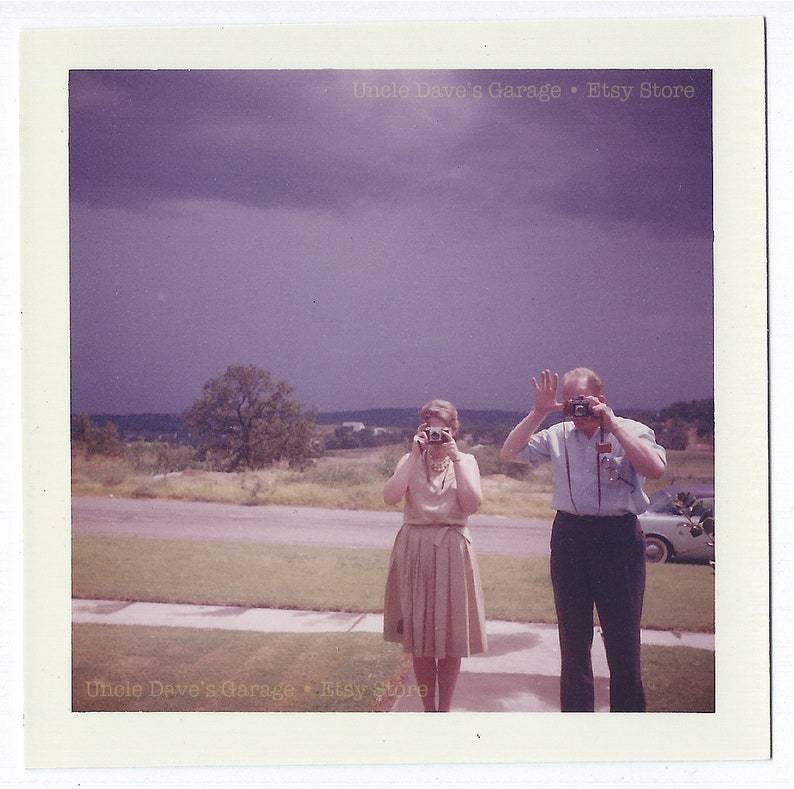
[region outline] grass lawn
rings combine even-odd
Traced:
[[[392,707],[395,692],[418,692],[403,682],[408,670],[400,645],[385,643],[379,634],[356,633],[282,634],[221,631],[166,627],[150,627],[74,624],[72,642],[73,711],[124,711],[177,712],[204,711],[270,712],[274,711],[365,712]]]
[[[685,647],[646,646],[642,646],[642,672],[648,712],[680,712],[684,713],[715,712],[715,656],[713,652]]]
[[[267,634],[185,629],[81,624],[73,626],[73,709],[77,711],[366,711],[391,708],[390,687],[417,692],[403,684],[408,668],[400,647],[383,641],[379,634]],[[183,540],[158,540],[76,535],[73,540],[73,597],[367,612],[380,612],[389,551],[372,549],[315,548]],[[713,632],[713,571],[708,566],[649,565],[643,627]],[[546,557],[480,556],[480,566],[489,619],[555,623]],[[712,711],[714,675],[712,653],[684,648],[644,647],[643,666],[650,711]]]
[[[319,548],[186,540],[159,540],[77,535],[73,539],[73,598],[108,599],[318,610],[381,612],[389,551],[378,549]],[[492,619],[546,623],[556,623],[546,557],[479,556],[487,616]],[[644,628],[713,632],[713,570],[705,566],[663,564],[649,566],[643,621]]]
[[[107,711],[189,712],[224,711],[247,712],[349,712],[388,711],[398,694],[418,693],[418,688],[406,679],[410,667],[399,646],[385,643],[378,634],[266,634],[192,629],[76,624],[73,628],[73,712]],[[649,712],[714,712],[714,654],[708,651],[679,647],[645,646],[642,653],[643,675]]]
[[[234,605],[296,609],[373,612],[381,610],[383,591],[388,565],[388,551],[372,549],[319,548],[186,540],[157,540],[95,536],[76,536],[73,540],[73,598],[114,599],[216,605]]]

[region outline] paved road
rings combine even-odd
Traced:
[[[316,546],[390,548],[402,521],[399,512],[373,512],[275,506],[250,507],[241,505],[148,500],[76,497],[72,501],[73,533],[78,534],[96,534],[148,538],[218,540]],[[469,520],[476,550],[480,554],[548,556],[551,521],[476,515]]]

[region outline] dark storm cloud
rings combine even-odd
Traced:
[[[499,149],[500,155],[511,154],[515,166],[512,171],[517,181],[526,180],[525,188],[515,190],[527,200],[573,218],[591,218],[605,222],[638,222],[651,226],[662,235],[712,236],[712,136],[711,73],[707,71],[572,71],[492,72],[487,77],[492,82],[511,85],[522,78],[536,84],[560,85],[564,98],[550,105],[540,121],[534,108],[520,102],[502,102],[502,107],[513,123],[526,127],[526,135],[517,135],[511,149]],[[551,185],[536,182],[537,171],[533,167],[537,153],[555,169],[556,177]],[[664,98],[675,86],[692,88],[694,98],[690,100]],[[547,137],[532,127],[534,123],[552,131]],[[576,87],[576,100],[571,100],[571,86]],[[484,131],[483,143],[490,144]]]
[[[712,189],[711,150],[708,144],[709,127],[672,126],[663,135],[657,127],[658,119],[641,117],[630,118],[632,125],[610,123],[592,124],[579,147],[579,159],[554,190],[546,193],[550,207],[572,217],[592,217],[606,222],[625,221],[642,223],[664,236],[693,236],[710,237],[712,233]]]
[[[166,200],[221,199],[252,206],[300,206],[338,209],[348,203],[366,198],[373,183],[372,167],[351,136],[334,136],[337,108],[328,100],[325,74],[317,72],[309,82],[292,73],[276,76],[259,73],[154,71],[150,72],[73,72],[70,81],[71,112],[70,122],[71,187],[74,200],[94,205],[139,207]],[[377,190],[388,189],[392,175],[378,167]]]
[[[233,362],[255,364],[292,383],[300,400],[324,410],[413,405],[445,395],[464,407],[524,408],[531,378],[542,367],[592,366],[603,374],[623,405],[656,407],[712,392],[710,103],[707,72],[573,72],[225,71],[77,72],[70,79],[72,387],[74,409],[94,411],[180,411],[196,396],[204,382]],[[697,101],[641,101],[636,94],[643,80],[693,81]],[[618,79],[636,90],[632,101],[587,98],[590,83],[606,85]],[[559,86],[555,100],[505,98],[507,86]],[[454,98],[420,97],[433,85],[452,86],[464,93]],[[364,83],[380,96],[361,98]],[[647,373],[635,376],[638,353]],[[395,85],[408,92],[395,99]]]
[[[71,79],[70,149],[73,198],[94,205],[146,206],[158,201],[215,198],[258,207],[289,206],[339,211],[362,203],[436,194],[441,200],[459,196],[477,210],[499,212],[542,208],[568,216],[649,223],[662,233],[707,235],[711,232],[710,111],[708,72],[687,72],[686,81],[695,85],[700,100],[684,104],[667,102],[660,120],[660,100],[638,100],[644,72],[417,72],[121,72],[72,72]],[[442,100],[365,100],[354,98],[353,83],[405,84],[454,82],[459,85],[480,85],[486,97]],[[488,99],[490,87],[529,84],[558,84],[563,98],[547,103]],[[612,86],[617,81],[634,86],[632,101],[584,98],[590,83]],[[652,72],[659,83],[682,82],[680,73]],[[577,100],[571,100],[570,86],[578,86]]]

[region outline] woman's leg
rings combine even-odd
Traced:
[[[438,676],[439,697],[438,712],[449,712],[452,699],[460,671],[461,661],[461,657],[449,657],[438,660],[438,668],[437,672]]]
[[[421,698],[425,712],[436,712],[435,698],[436,694],[436,683],[437,673],[436,660],[433,658],[425,658],[413,657],[413,664],[414,672],[418,686],[426,688],[426,692]]]

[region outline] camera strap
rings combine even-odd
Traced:
[[[603,416],[600,420],[599,432],[600,441],[596,445],[596,450],[595,457],[597,477],[598,505],[598,510],[597,514],[600,515],[602,494],[601,481],[601,454],[611,452],[611,444],[604,441]],[[567,436],[565,424],[563,422],[563,433],[567,479],[571,501],[575,514],[580,515],[573,496],[571,477],[570,462],[567,444]]]

